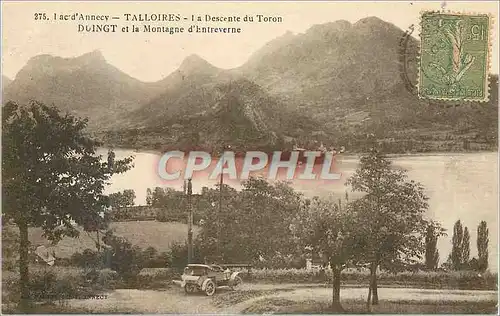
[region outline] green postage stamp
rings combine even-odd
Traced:
[[[419,67],[418,93],[421,98],[448,100],[481,101],[488,101],[489,93],[489,76],[488,78],[490,51],[490,16],[485,14],[462,14],[431,12],[423,12],[421,18],[421,45]]]

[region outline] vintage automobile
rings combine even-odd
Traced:
[[[229,269],[225,269],[218,265],[194,264],[188,264],[181,277],[181,285],[187,294],[193,293],[199,291],[203,291],[208,296],[212,296],[215,292],[217,287],[221,287],[226,286],[232,289],[235,289],[242,284],[242,280],[240,276],[239,277],[240,271],[232,271]]]

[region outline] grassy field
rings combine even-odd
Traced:
[[[159,252],[168,251],[173,243],[182,242],[187,239],[187,225],[182,223],[149,221],[129,221],[127,222],[114,222],[110,224],[110,228],[114,230],[116,235],[123,237],[133,244],[145,249],[150,246],[156,248]],[[81,230],[79,238],[72,238],[66,237],[54,246],[55,253],[57,257],[66,258],[77,252],[82,253],[86,248],[96,250],[96,242],[97,238],[95,233],[89,234]],[[50,246],[50,242],[42,236],[43,231],[39,228],[34,228],[29,230],[29,238],[33,245],[37,246],[41,245]],[[194,235],[199,231],[199,227],[194,227]]]

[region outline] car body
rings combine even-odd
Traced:
[[[210,296],[214,294],[217,287],[226,286],[234,289],[241,285],[242,281],[241,277],[238,275],[242,272],[233,271],[226,269],[218,265],[196,264],[188,264],[181,277],[181,287],[184,288],[185,292],[189,294],[199,291],[203,291],[206,295]]]

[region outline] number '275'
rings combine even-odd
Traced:
[[[48,20],[48,18],[46,14],[47,13],[35,13],[34,15],[34,19],[37,20]]]

